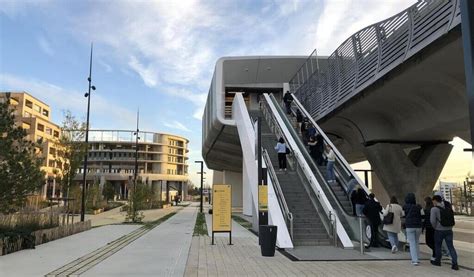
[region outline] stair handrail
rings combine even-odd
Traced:
[[[325,216],[330,222],[330,217],[332,213],[337,219],[338,216],[334,209],[331,205],[328,198],[325,193],[321,186],[314,175],[314,174],[305,160],[304,157],[300,156],[297,151],[291,147],[290,142],[282,129],[280,122],[284,125],[283,121],[274,106],[273,102],[268,94],[264,93],[263,101],[265,105],[265,108],[269,108],[272,112],[271,113],[271,118],[274,119],[274,123],[276,123],[277,127],[281,132],[283,136],[292,150],[292,154],[294,155],[296,164],[300,166],[303,172],[305,177],[308,181],[316,196],[319,200],[324,211]],[[349,238],[347,232],[342,224],[340,220],[337,220],[337,230],[341,230],[337,232],[339,238],[343,244],[344,247],[353,247],[353,245]],[[326,226],[328,229],[328,233],[330,227]]]
[[[302,112],[304,116],[310,120],[311,124],[315,127],[317,131],[323,138],[325,143],[331,147],[335,154],[337,160],[349,174],[348,175],[352,176],[366,193],[367,195],[371,193],[369,190],[352,168],[335,146],[325,133],[315,121],[309,113],[304,107],[295,95],[291,95],[293,96],[293,102],[297,105],[298,109]]]
[[[272,184],[274,188],[277,198],[280,204],[280,208],[282,209],[282,213],[285,215],[287,226],[290,230],[290,235],[293,240],[293,215],[290,211],[287,205],[287,203],[281,188],[281,187],[277,177],[276,179],[276,173],[273,166],[270,158],[268,153],[266,149],[262,148],[262,156],[264,160],[267,167],[267,171],[271,179]]]

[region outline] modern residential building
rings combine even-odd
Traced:
[[[18,126],[22,126],[27,132],[27,138],[32,141],[38,143],[37,151],[39,155],[43,160],[43,165],[41,168],[45,173],[45,183],[41,191],[42,198],[51,197],[54,190],[56,196],[60,195],[60,188],[56,180],[62,176],[62,170],[67,162],[62,158],[63,154],[58,144],[61,133],[60,127],[51,121],[50,114],[51,110],[49,105],[25,92],[0,92],[0,101],[3,102],[10,97],[10,104],[14,111],[15,121]]]
[[[138,183],[144,183],[150,186],[156,192],[161,191],[162,201],[170,201],[172,196],[176,193],[184,197],[187,192],[188,174],[187,156],[188,150],[188,139],[175,135],[160,133],[140,131],[138,145],[138,172],[137,177]],[[127,199],[129,188],[133,185],[135,169],[136,138],[133,130],[89,130],[89,144],[87,178],[88,183],[99,183],[102,187],[106,182],[110,182],[114,185],[117,195],[122,199]],[[83,167],[75,177],[78,182],[82,181],[83,175]]]
[[[455,197],[454,192],[459,187],[460,187],[458,183],[454,182],[448,182],[440,181],[439,184],[439,190],[442,194],[444,199],[449,202],[453,203]]]

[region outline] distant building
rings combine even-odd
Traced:
[[[4,102],[9,95],[10,101],[10,105],[14,110],[15,121],[18,126],[22,126],[27,132],[27,138],[38,143],[37,153],[43,160],[43,164],[41,168],[45,173],[45,183],[41,191],[42,198],[51,197],[54,190],[56,196],[60,196],[60,187],[56,180],[62,177],[62,170],[67,163],[63,158],[63,151],[59,148],[58,144],[61,133],[60,127],[51,121],[50,116],[51,109],[47,104],[25,92],[0,92],[0,102]]]
[[[175,194],[181,195],[183,200],[187,193],[188,173],[187,157],[189,141],[185,138],[175,135],[150,132],[139,132],[138,155],[138,171],[137,178],[138,182],[147,184],[156,192],[161,191],[163,201],[171,201]],[[89,130],[89,146],[87,176],[88,184],[97,183],[102,186],[107,182],[112,183],[119,198],[124,199],[128,198],[128,192],[133,183],[135,168],[135,136],[133,130]],[[76,181],[81,182],[83,177],[83,166],[75,177]]]
[[[447,201],[451,202],[452,203],[455,197],[455,190],[459,187],[458,183],[454,182],[446,182],[440,181],[439,186],[439,191],[443,194],[443,198]]]

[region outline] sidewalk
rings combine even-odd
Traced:
[[[31,276],[33,277],[42,276],[69,262],[89,253],[102,246],[139,228],[139,225],[110,225],[93,229],[37,246],[36,249],[24,250],[0,257],[0,276],[7,276],[24,277]]]
[[[82,276],[183,276],[185,268],[196,218],[197,214],[197,208],[194,203],[180,211],[172,217],[133,242],[129,245],[84,273]]]
[[[199,236],[193,237],[188,259],[185,276],[352,276],[429,276],[472,276],[473,272],[468,270],[452,271],[449,266],[435,267],[429,264],[429,261],[424,261],[418,266],[412,266],[409,261],[348,261],[326,262],[300,261],[295,262],[290,260],[277,251],[274,257],[262,257],[257,237],[234,221],[231,230],[236,234],[232,239],[233,245],[228,245],[228,236],[220,234],[215,236],[216,245],[211,245],[211,238],[207,236]],[[210,216],[205,217],[210,227]]]

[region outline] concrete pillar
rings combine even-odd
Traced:
[[[226,170],[224,171],[223,172],[223,184],[227,184],[231,185],[232,193],[232,207],[242,208],[242,174],[241,172],[237,172]]]
[[[56,179],[57,178],[53,177],[53,181],[51,197],[53,198],[57,196],[55,194],[56,184]]]
[[[365,146],[364,151],[368,160],[384,187],[388,195],[397,197],[400,203],[404,203],[404,199],[407,193],[411,192],[415,194],[417,198],[417,202],[421,203],[424,197],[432,194],[432,190],[440,174],[451,151],[452,147],[449,143],[429,144],[422,145],[421,147],[410,151],[406,154],[403,145],[391,143],[379,143],[369,146]]]
[[[390,197],[393,196],[389,193],[387,191],[380,180],[375,173],[376,172],[372,172],[371,177],[372,182],[371,183],[372,187],[371,190],[375,195],[377,199],[382,205],[385,208],[386,204],[390,203]],[[399,203],[402,204],[403,199],[398,199]]]

